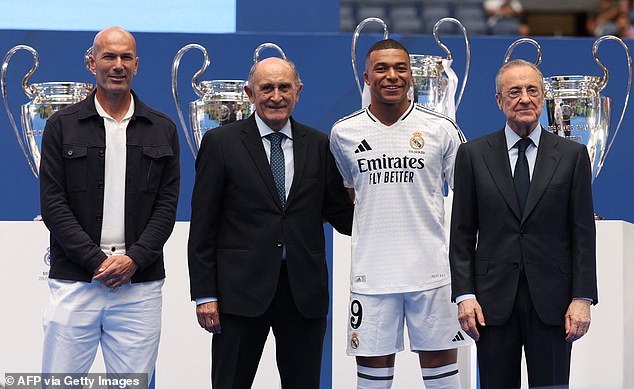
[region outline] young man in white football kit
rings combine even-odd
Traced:
[[[411,350],[418,353],[425,388],[460,388],[456,348],[470,344],[470,339],[462,333],[457,317],[457,310],[450,298],[450,276],[443,199],[445,182],[452,186],[455,154],[463,136],[454,122],[445,116],[421,107],[408,99],[412,78],[408,51],[398,41],[387,39],[376,43],[368,50],[364,80],[371,90],[371,105],[336,122],[331,133],[331,147],[344,181],[356,203],[352,236],[351,293],[347,353],[357,358],[357,388],[391,388],[394,369],[395,353],[404,350],[403,327],[407,323]]]

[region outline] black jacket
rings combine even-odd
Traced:
[[[254,116],[207,132],[204,136],[196,162],[196,178],[192,198],[192,213],[189,237],[188,255],[192,299],[203,297],[217,297],[221,312],[253,318],[264,313],[273,299],[278,283],[283,248],[286,247],[286,258],[289,282],[297,308],[306,317],[326,317],[328,310],[328,274],[323,222],[330,222],[339,232],[350,235],[352,226],[353,205],[345,189],[329,148],[328,138],[325,134],[290,119],[293,137],[294,176],[285,207],[281,206],[270,167]]]
[[[90,282],[96,268],[107,257],[100,248],[104,191],[105,149],[105,130],[103,120],[96,111],[93,92],[88,98],[56,113],[50,117],[46,124],[43,136],[40,169],[40,200],[42,217],[51,234],[50,243],[51,268],[49,278]],[[125,239],[127,254],[140,266],[132,278],[132,283],[157,280],[165,277],[162,248],[172,231],[175,221],[180,179],[179,156],[179,140],[175,124],[169,117],[143,104],[133,91],[135,110],[126,130]]]
[[[542,130],[533,174],[523,215],[520,210],[512,178],[504,129],[461,145],[456,156],[450,247],[450,256],[452,284],[452,299],[464,294],[474,293],[482,308],[487,325],[503,325],[512,313],[522,267],[524,269],[532,301],[540,320],[547,325],[563,325],[566,311],[572,299],[576,297],[592,299],[594,304],[598,303],[596,273],[596,244],[591,185],[591,167],[586,147]]]

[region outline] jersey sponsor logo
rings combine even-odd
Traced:
[[[355,153],[358,153],[367,151],[372,150],[371,146],[368,143],[364,138],[361,143],[360,143],[355,151]]]
[[[423,169],[425,165],[424,158],[416,157],[414,158],[406,155],[401,157],[388,156],[384,153],[382,157],[369,159],[363,158],[357,159],[359,174],[368,173],[368,180],[369,185],[398,183],[413,183],[415,170]]]
[[[408,156],[396,157],[383,154],[382,157],[370,159],[362,158],[357,159],[358,168],[360,173],[370,172],[379,170],[398,169],[423,169],[425,165],[424,162],[424,158],[415,158]]]
[[[414,132],[411,137],[409,141],[409,144],[412,149],[416,150],[420,150],[424,147],[425,143],[424,139],[422,136],[421,132]]]

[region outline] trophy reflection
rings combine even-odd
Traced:
[[[253,108],[244,90],[247,80],[215,80],[198,82],[198,79],[210,64],[210,58],[207,50],[199,44],[188,44],[179,50],[175,56],[172,66],[172,95],[176,106],[179,119],[189,147],[194,157],[197,155],[202,138],[207,131],[235,121],[245,119],[253,112]],[[203,63],[201,67],[194,75],[191,80],[191,86],[199,99],[188,103],[189,125],[184,117],[178,95],[178,72],[181,60],[184,54],[193,48],[203,53]],[[259,60],[260,52],[266,48],[276,49],[285,60],[286,56],[279,46],[272,43],[264,43],[256,48],[254,55],[254,63]]]
[[[28,84],[29,80],[39,65],[39,56],[36,50],[26,45],[17,45],[8,51],[3,59],[0,82],[4,104],[10,123],[20,146],[35,177],[39,179],[40,153],[42,137],[47,118],[59,110],[83,100],[93,91],[93,85],[88,83],[68,82],[48,82]],[[6,79],[9,62],[12,56],[20,50],[27,50],[33,57],[34,62],[30,70],[25,76],[22,83],[22,89],[30,101],[20,107],[21,131],[18,127],[11,111],[6,88]]]

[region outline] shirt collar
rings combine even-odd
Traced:
[[[409,99],[409,105],[405,112],[402,114],[396,122],[404,120],[410,113],[413,109],[415,103],[413,99]],[[367,113],[373,121],[381,123],[381,121],[371,112],[370,107],[370,103],[365,109]]]
[[[102,117],[111,119],[117,121],[109,115],[100,104],[95,93],[94,97],[94,101],[96,110],[98,114]],[[128,110],[124,116],[121,121],[123,121],[129,119],[133,116],[135,107],[133,95],[129,95],[131,96],[130,104]]]
[[[273,133],[277,132],[273,130],[260,118],[256,112],[255,116],[256,124],[260,133],[261,138]],[[290,139],[293,139],[292,135],[291,126],[290,120],[287,120],[287,122],[280,131],[276,131],[285,135]]]
[[[507,151],[512,149],[521,137],[515,133],[509,126],[507,122],[504,129],[505,133],[507,147]],[[530,138],[535,146],[538,147],[541,135],[541,125],[538,123],[534,129],[530,132],[528,137]]]

